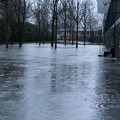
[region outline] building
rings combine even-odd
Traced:
[[[102,43],[100,42],[102,42],[101,39],[101,35],[100,37],[101,33],[101,28],[97,27],[99,28],[96,28],[96,30],[91,30],[91,33],[90,30],[86,30],[85,37],[85,42]],[[71,41],[75,41],[76,39],[76,28],[75,30],[71,30],[67,29],[66,32],[66,40]],[[80,42],[84,41],[84,30],[83,29],[79,27],[78,32],[78,41],[82,41]],[[57,31],[58,33],[58,34],[57,36],[58,40],[63,40],[64,42],[64,31],[65,33],[64,29],[61,29]]]
[[[103,22],[103,28],[104,42],[107,48],[109,49],[113,48],[114,52],[114,55],[113,56],[117,58],[119,61],[120,59],[120,6],[119,8],[120,4],[120,0],[97,0],[98,6],[98,12],[103,14],[104,17]]]

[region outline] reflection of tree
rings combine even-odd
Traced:
[[[18,62],[8,61],[10,62],[7,61],[5,62],[3,62],[2,66],[1,64],[1,69],[0,70],[3,75],[4,73],[4,78],[9,80],[12,79],[17,79],[18,77],[22,77],[24,73],[24,68],[20,67],[19,68],[19,63]]]
[[[23,85],[19,83],[18,79],[24,76],[24,69],[23,67],[19,67],[20,63],[18,61],[16,62],[13,60],[9,60],[9,62],[6,58],[6,60],[2,60],[0,63],[0,67],[1,65],[0,70],[0,93],[4,95],[0,96],[0,100],[8,101],[9,100],[16,100],[21,99],[21,98],[23,94],[22,92],[19,92],[23,90]]]
[[[51,64],[52,68],[51,75],[52,73],[51,78],[51,85],[52,91],[57,92],[64,92],[68,91],[67,92],[71,90],[72,86],[72,85],[76,84],[77,74],[77,66],[74,66],[62,64]]]
[[[53,92],[57,91],[56,90],[56,64],[51,64],[52,68],[52,72],[51,75],[52,73],[51,78],[51,87]]]

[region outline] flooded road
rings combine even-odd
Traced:
[[[116,59],[107,57],[106,58],[98,57],[99,51],[103,51],[105,49],[103,45],[102,47],[93,45],[81,46],[77,49],[73,46],[69,45],[65,47],[64,45],[58,45],[58,49],[51,48],[50,45],[43,45],[39,46],[35,44],[24,44],[22,48],[19,48],[17,45],[11,46],[7,50],[1,44],[0,49],[0,120],[120,120],[120,64]]]

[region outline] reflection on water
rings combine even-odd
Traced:
[[[26,44],[20,49],[16,46],[10,47],[7,51],[2,45],[0,48],[0,85],[0,119],[3,120],[118,120],[120,117],[119,111],[120,107],[120,75],[119,71],[120,67],[119,63],[113,58],[100,58],[97,56],[99,51],[99,46],[81,46],[77,49],[75,49],[75,46],[69,46],[59,45],[57,50],[51,48],[50,45],[42,45],[39,47],[34,44]],[[105,49],[104,46],[100,48]]]
[[[110,119],[113,120],[119,120],[120,116],[120,111],[119,113],[120,105],[120,74],[119,72],[120,68],[120,64],[114,59],[108,59],[110,58],[107,59],[103,61],[102,61],[104,65],[105,66],[101,66],[100,73],[98,73],[97,91],[96,91],[98,95],[99,105],[100,110],[99,108],[99,110],[101,114],[103,120],[104,118],[108,120]]]
[[[3,120],[9,120],[16,119],[19,117],[17,116],[19,109],[23,106],[21,106],[20,102],[23,98],[24,94],[23,92],[24,86],[23,82],[22,84],[20,80],[24,75],[24,68],[19,66],[21,61],[18,61],[14,59],[4,58],[4,59],[2,58],[0,62],[0,119]],[[3,52],[2,54],[4,54]],[[6,57],[8,57],[7,55]]]

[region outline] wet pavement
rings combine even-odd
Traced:
[[[0,120],[120,120],[120,63],[116,59],[108,57],[97,57],[101,50],[101,54],[105,50],[104,46],[91,45],[83,46],[82,45],[77,49],[73,46],[69,45],[65,47],[64,45],[58,45],[58,49],[51,48],[50,45],[43,45],[39,46],[35,44],[24,44],[22,48],[19,48],[18,45],[10,46],[7,50],[1,44],[0,49]]]

